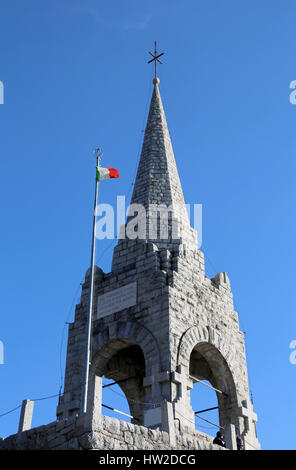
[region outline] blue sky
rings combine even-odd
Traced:
[[[120,180],[102,185],[101,201],[115,204],[117,194],[130,194],[152,91],[152,66],[146,64],[155,39],[165,54],[159,70],[161,92],[186,201],[203,204],[203,246],[208,277],[225,270],[229,275],[242,330],[246,332],[249,379],[259,420],[257,428],[260,442],[265,449],[295,449],[294,428],[296,413],[294,403],[296,366],[289,362],[289,343],[296,338],[295,293],[295,140],[296,106],[289,102],[289,83],[296,78],[295,5],[293,1],[192,0],[124,1],[67,0],[38,1],[2,0],[0,20],[0,79],[4,85],[5,104],[0,105],[1,285],[0,340],[4,343],[5,364],[0,365],[0,414],[20,404],[23,399],[48,396],[58,392],[64,365],[66,333],[61,354],[61,340],[65,321],[73,321],[74,304],[79,300],[79,285],[89,264],[94,167],[93,149],[99,145],[104,151],[104,162],[120,170]],[[33,427],[55,420],[56,399],[36,402]],[[98,244],[97,262],[107,273],[110,269],[113,242],[103,241]],[[16,432],[19,410],[0,419],[0,437]],[[108,392],[103,400],[120,409],[126,406],[119,396]],[[198,405],[208,402],[205,396]]]

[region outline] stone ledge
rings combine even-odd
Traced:
[[[179,431],[176,425],[176,446],[170,446],[168,433],[163,431],[148,428],[105,416],[102,416],[101,425],[97,428],[89,431],[87,424],[81,417],[58,421],[36,428],[24,432],[19,436],[15,434],[0,440],[0,450],[55,450],[59,449],[68,450],[82,450],[86,449],[101,450],[125,450],[129,449],[138,450],[219,450],[223,448],[212,444],[212,437],[200,432],[196,431],[192,434],[184,433]]]

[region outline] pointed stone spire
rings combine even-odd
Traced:
[[[117,246],[113,249],[112,272],[125,272],[128,266],[133,265],[135,259],[145,252],[146,248],[153,251],[167,250],[171,252],[197,251],[197,233],[190,225],[189,219],[185,205],[184,198],[165,115],[158,87],[159,80],[156,76],[153,80],[154,86],[139,164],[126,224],[121,227]]]
[[[159,82],[158,78],[153,79],[154,87],[150,107],[139,164],[132,197],[131,204],[140,204],[149,212],[153,206],[161,206],[172,207],[174,216],[179,218],[179,227],[178,232],[181,237],[184,236],[184,230],[193,234],[190,225],[187,212],[185,208],[185,202],[176,164],[170,136],[159,90],[158,86]],[[195,249],[196,247],[196,234],[194,237]]]
[[[154,86],[141,154],[131,202],[141,204],[147,209],[150,204],[184,205],[184,198],[178,173],[169,132],[158,86],[159,79],[153,79]]]

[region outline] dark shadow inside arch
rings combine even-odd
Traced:
[[[233,405],[237,403],[236,390],[232,374],[225,359],[215,346],[209,343],[203,342],[196,345],[193,349],[190,356],[189,373],[192,379],[197,379],[194,389],[203,387],[202,392],[204,397],[199,404],[198,401],[193,403],[193,399],[197,397],[195,389],[191,394],[191,404],[194,411],[201,411],[202,407],[209,408],[218,406],[218,410],[211,416],[216,418],[215,423],[222,428],[228,423],[236,424],[232,413]],[[203,381],[220,392],[213,390],[197,381],[199,380]],[[207,419],[207,414],[203,412],[200,416]],[[202,420],[197,418],[196,421],[201,425]],[[216,433],[219,429],[212,426]],[[205,421],[203,426],[208,426]],[[208,421],[213,421],[209,417]]]
[[[112,340],[100,351],[96,361],[96,374],[104,378],[102,388],[102,404],[123,412],[130,415],[132,418],[122,415],[102,406],[102,414],[116,417],[118,419],[124,419],[136,424],[143,425],[144,416],[145,390],[143,386],[143,379],[145,375],[145,359],[142,349],[136,344],[131,341],[124,340]],[[103,387],[113,382],[118,382],[113,386]]]

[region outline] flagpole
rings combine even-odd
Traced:
[[[95,256],[96,216],[96,210],[98,198],[99,190],[99,182],[96,177],[94,206],[92,238],[91,259],[90,273],[89,290],[88,308],[86,330],[86,340],[84,361],[83,380],[82,384],[81,407],[81,413],[86,413],[87,409],[88,382],[89,378],[90,352],[91,331],[92,325],[93,308],[94,286],[94,278]],[[95,149],[96,161],[96,165],[98,168],[102,154],[102,152],[100,148]]]

